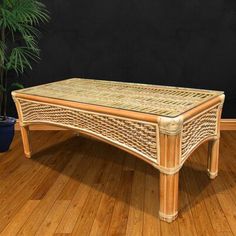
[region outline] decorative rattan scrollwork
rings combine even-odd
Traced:
[[[38,102],[34,102],[22,99],[17,99],[20,104],[22,112],[23,124],[32,123],[39,123],[44,122],[85,131],[91,134],[102,138],[137,153],[146,159],[156,164],[158,163],[158,128],[157,124],[128,119],[91,112],[81,110],[67,107]]]

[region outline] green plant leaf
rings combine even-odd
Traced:
[[[14,5],[13,10],[13,14],[15,15],[19,22],[35,25],[39,24],[41,22],[45,22],[49,20],[49,16],[47,11],[45,5],[37,1],[33,0],[23,0],[19,1],[15,0],[13,1]]]
[[[44,4],[38,1],[32,0],[10,0],[12,1],[3,0],[3,4],[0,8],[0,28],[3,27],[8,29],[13,33],[18,31],[19,32],[25,32],[30,30],[33,34],[37,35],[38,31],[34,29],[37,24],[38,26],[40,22],[44,23],[48,21],[50,19],[49,14]]]
[[[38,40],[40,35],[40,31],[36,27],[41,23],[45,23],[50,19],[49,14],[47,10],[45,5],[39,1],[35,0],[0,0],[0,72],[1,76],[3,76],[0,80],[0,90],[1,94],[6,91],[5,86],[7,71],[14,70],[17,74],[22,73],[28,68],[32,70],[32,62],[35,61],[37,62],[40,58],[39,57],[40,50],[38,44]],[[6,108],[4,105],[4,109],[0,109],[0,116],[6,114]],[[22,88],[20,84],[14,82],[13,86],[20,88]]]
[[[30,35],[23,35],[23,38],[25,42],[27,47],[31,50],[38,54],[39,56],[39,51],[40,51],[38,47],[38,43],[34,36]]]
[[[32,69],[31,62],[30,64],[30,59],[34,61],[40,60],[39,59],[38,53],[36,50],[36,52],[27,47],[15,47],[17,48],[13,48],[11,53],[9,57],[9,61],[7,62],[7,66],[8,70],[14,69],[17,74],[19,73],[23,73],[26,68],[28,68]]]
[[[25,87],[21,84],[16,82],[14,83],[12,83],[11,86],[13,88],[22,89]]]

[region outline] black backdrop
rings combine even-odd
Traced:
[[[224,118],[236,118],[236,112],[236,0],[98,0],[43,0],[51,13],[51,22],[42,28],[43,33],[40,45],[42,50],[40,63],[34,65],[34,69],[26,74],[21,79],[26,87],[72,77],[79,77],[158,84],[224,90],[226,94],[226,100],[223,114]],[[13,105],[10,101],[10,114],[15,114]]]

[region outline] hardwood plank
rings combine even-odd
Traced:
[[[16,147],[10,150],[9,151],[4,153],[0,153],[0,175],[1,179],[5,176],[7,176],[6,172],[10,172],[13,165],[17,165],[14,163],[20,163],[23,161],[20,159],[15,157],[22,155],[21,154],[21,150],[18,148],[17,147],[19,147],[20,143],[19,140],[21,139],[17,138],[19,139],[14,139],[13,144],[17,143]]]
[[[105,165],[99,175],[96,182],[92,184],[92,185],[85,203],[80,213],[75,226],[73,230],[72,235],[89,235],[92,226],[99,206],[101,201],[102,193],[104,190],[110,174],[111,174],[110,170],[113,168],[114,160],[114,156],[111,154],[110,156],[110,150],[106,153],[106,157],[104,157],[105,161]],[[103,153],[100,154],[104,155]],[[115,150],[114,148],[113,151]],[[106,158],[109,157],[108,159]]]
[[[76,172],[75,176],[72,176],[68,183],[66,185],[63,190],[60,194],[58,198],[58,200],[72,200],[74,196],[75,195],[80,183],[77,179],[78,179],[78,176],[76,176],[78,173],[76,170],[75,174]],[[87,163],[89,164],[88,160]]]
[[[36,233],[37,236],[41,236],[45,235],[46,236],[53,235],[65,212],[70,202],[71,201],[65,200],[57,200],[52,207],[47,216],[40,227],[39,228]]]
[[[7,172],[4,173],[5,177],[0,177],[0,199],[4,198],[4,196],[13,191],[17,191],[17,188],[22,187],[19,185],[19,181],[22,181],[24,177],[22,176],[26,176],[25,177],[29,174],[27,172],[28,170],[34,168],[32,169],[37,170],[39,166],[34,165],[34,163],[30,162],[31,161],[25,162],[20,161],[17,163],[16,161],[16,168],[12,168],[12,166],[7,174],[5,173]],[[16,157],[20,156],[18,155],[16,155]],[[8,167],[4,167],[7,169],[8,169]],[[16,158],[19,159],[21,159],[20,158]]]
[[[221,144],[228,146],[232,149],[230,150],[234,150],[234,145],[235,145],[233,141],[232,143],[232,139],[234,139],[234,135],[232,134],[236,133],[236,132],[229,132],[221,131]]]
[[[125,163],[124,161],[124,166],[123,170],[125,171],[129,171],[134,173],[135,169],[136,162],[136,158],[133,156],[127,153],[126,152]]]
[[[117,150],[117,149],[113,149],[116,151],[111,154],[115,157],[114,158],[112,168],[111,167],[110,172],[108,180],[103,193],[102,194],[101,201],[95,217],[94,222],[91,229],[90,235],[92,235],[96,236],[101,235],[101,236],[106,235],[109,228],[110,223],[115,203],[115,200],[117,196],[119,190],[117,187],[118,183],[119,184],[122,172],[123,165],[122,165],[124,158],[124,153]]]
[[[147,164],[146,171],[146,178],[144,202],[144,214],[143,231],[143,235],[151,236],[153,235],[157,235],[155,236],[161,235],[160,229],[159,210],[159,174],[157,170],[152,167],[148,165]]]
[[[24,156],[23,152],[23,148],[21,138],[21,136],[17,135],[16,136],[13,140],[13,148],[7,152],[0,154],[0,161],[1,159],[0,168],[0,181],[7,177],[12,173],[15,171],[16,167],[20,167],[22,163],[25,163],[25,158],[21,158]],[[45,140],[43,140],[43,136],[42,134],[40,135],[37,131],[37,133],[32,136],[34,136],[33,138],[37,145],[42,145]]]
[[[4,229],[0,234],[0,235],[5,236],[9,236],[16,235],[25,222],[30,216],[33,211],[38,205],[40,201],[36,200],[28,200],[24,206],[20,209],[12,219],[11,221]]]
[[[41,155],[42,151],[44,154],[46,150],[54,150],[54,146],[58,148],[59,145],[61,147],[60,143],[64,144],[63,143],[72,138],[74,139],[75,138],[73,132],[72,132],[69,130],[65,131],[48,131],[47,133],[40,131],[36,131],[30,132],[30,136],[32,141],[31,144],[32,145],[33,157],[36,158]],[[44,140],[43,145],[39,146],[36,142],[37,141],[35,137],[34,136],[39,134],[41,137],[41,134],[44,138]]]
[[[31,197],[31,199],[40,200],[38,199],[43,199],[43,198],[47,193],[56,181],[57,179],[60,175],[62,171],[68,163],[68,161],[70,158],[71,157],[67,155],[66,156],[67,152],[64,156],[63,154],[59,161],[61,164],[58,165],[57,168],[52,169],[49,173],[50,174],[46,175],[44,179],[41,183],[35,190]],[[77,152],[77,150],[73,149],[73,153],[72,155],[76,155],[76,162],[79,165],[84,156],[84,152],[86,148],[87,147],[83,147],[82,151]],[[85,146],[84,140],[80,140],[80,141],[76,149],[78,149],[83,145]],[[63,188],[63,190],[60,194],[65,190]],[[72,173],[72,175],[71,177],[74,175]],[[68,182],[70,181],[70,178]],[[70,155],[70,153],[68,153],[69,154]]]
[[[92,161],[88,169],[84,168],[84,165],[82,165],[81,175],[80,179],[80,183],[76,192],[73,198],[72,199],[70,204],[60,224],[56,230],[56,233],[72,233],[73,230],[75,226],[79,216],[82,210],[88,196],[91,188],[90,186],[98,179],[106,165],[105,159],[99,158],[94,158],[96,150],[93,147],[89,150],[91,151],[86,157],[86,161],[88,161],[87,158],[91,156],[92,157]]]
[[[104,235],[199,235],[236,235],[235,223],[236,207],[236,184],[235,180],[236,172],[236,132],[223,131],[221,137],[219,175],[215,180],[209,180],[206,174],[207,148],[205,144],[196,150],[181,170],[180,177],[180,207],[179,218],[170,224],[158,220],[159,188],[159,175],[157,170],[132,156],[106,144],[81,137],[73,137],[71,133],[64,131],[50,131],[44,132],[32,131],[33,149],[37,152],[32,159],[24,159],[21,144],[21,137],[16,133],[11,152],[0,155],[0,204],[0,235],[26,235],[73,235]],[[122,157],[125,161],[122,167]],[[62,206],[58,202],[63,202]]]
[[[230,160],[236,158],[236,154],[231,151],[234,150],[234,149],[228,146],[228,142],[227,141],[225,147],[222,152],[222,147],[220,150],[220,159],[219,176],[222,178],[225,185],[228,190],[229,195],[230,193],[231,198],[235,203],[236,205],[236,178],[235,180],[236,172],[236,165]]]
[[[179,200],[179,206],[180,208],[178,217],[179,231],[180,235],[185,236],[185,235],[192,236],[190,235],[196,236],[197,234],[197,232],[194,220],[190,206],[190,203],[188,197],[187,188],[184,181],[183,172],[185,171],[185,167],[183,167],[181,172],[180,173],[180,181]]]
[[[236,131],[228,131],[226,132],[227,131],[223,132],[226,133],[231,137],[231,142],[234,143],[232,142],[236,141]]]
[[[72,234],[68,233],[57,233],[53,234],[53,236],[70,236]]]
[[[92,154],[95,146],[96,146],[96,142],[91,142],[88,140],[84,138],[83,139],[85,142],[82,143],[83,147],[80,151],[82,158],[81,162],[79,163],[78,167],[71,177],[67,184],[65,186],[63,190],[60,194],[58,198],[58,200],[72,200],[77,191],[79,186],[81,182],[81,180],[84,176],[89,170],[89,169],[92,164],[93,158]]]
[[[224,181],[220,178],[216,178],[213,182],[212,180],[212,186],[214,190],[216,193],[217,198],[227,220],[232,231],[235,236],[236,234],[236,217],[235,219],[236,213],[236,205],[234,201],[232,199],[225,185]],[[220,216],[223,217],[223,216],[224,215]]]
[[[206,174],[205,169],[201,170],[203,171],[197,171],[199,177],[195,178],[198,185],[198,187],[200,190],[203,182],[207,183],[208,184],[204,185],[204,190],[202,190],[202,194],[205,204],[207,213],[208,213],[212,226],[216,234],[225,233],[232,233],[227,220],[222,209],[220,204],[217,198],[217,196],[212,186],[212,182],[215,180],[211,181]],[[202,156],[206,153],[204,149],[200,148],[195,154],[195,158],[200,162],[201,162]],[[193,165],[192,168],[194,168]]]
[[[133,181],[135,166],[135,161],[136,161],[134,157],[127,154],[126,155],[120,182],[118,185],[119,192],[118,193],[112,215],[110,224],[107,235],[125,235],[128,219],[129,214],[130,198],[131,200],[132,186]]]
[[[37,162],[33,162],[34,158],[31,160],[25,158],[23,153],[23,149],[21,145],[20,148],[16,149],[18,152],[16,156],[14,156],[14,159],[18,168],[13,171],[10,171],[10,174],[4,180],[1,175],[0,184],[0,197],[1,199],[1,194],[6,195],[14,190],[14,192],[17,192],[18,188],[22,188],[24,182],[28,180],[29,176],[33,175],[35,171],[39,169],[41,161]],[[49,141],[49,142],[53,140],[53,137],[50,135],[45,136],[41,131],[41,135],[39,132],[34,132],[34,134],[32,138],[34,142],[33,143],[38,145],[41,147],[45,141]],[[11,164],[10,162],[10,166],[2,165],[0,166],[6,169],[11,169],[12,162]],[[54,138],[58,138],[62,135],[57,134]],[[49,161],[46,158],[45,161]],[[42,163],[43,165],[43,160]]]
[[[194,169],[193,171],[191,167],[189,167],[189,162],[188,165],[184,165],[186,166],[184,173],[183,171],[183,178],[185,183],[184,183],[187,188],[188,195],[192,214],[195,222],[197,233],[197,234],[202,235],[214,235],[214,230],[211,224],[211,222],[207,213],[203,195],[196,182],[196,178],[194,174]],[[194,158],[193,154],[190,158]]]
[[[6,195],[2,200],[1,198],[0,210],[0,214],[1,218],[0,223],[0,231],[8,224],[11,218],[25,203],[30,197],[34,191],[44,178],[50,171],[49,165],[50,166],[56,168],[59,164],[61,166],[60,161],[54,162],[58,158],[57,154],[61,152],[60,149],[59,151],[55,151],[55,155],[43,156],[44,159],[42,161],[38,168],[32,168],[26,173],[29,174],[25,176],[25,178],[19,180],[17,187],[17,188],[8,195]],[[32,160],[24,159],[26,160],[30,161]]]
[[[128,235],[142,235],[143,229],[143,222],[144,214],[143,216],[144,202],[144,197],[145,191],[144,193],[145,187],[145,171],[146,165],[142,161],[137,159],[136,161],[136,165],[133,182],[132,189],[132,193],[130,202],[130,206],[128,219],[126,233]]]
[[[35,234],[40,226],[47,215],[50,209],[61,192],[66,184],[69,180],[70,177],[77,167],[80,161],[80,158],[78,158],[80,154],[75,152],[73,154],[73,149],[70,145],[69,148],[71,148],[72,154],[69,156],[72,156],[68,163],[63,170],[53,185],[49,190],[38,206],[34,211],[32,214],[30,219],[26,222],[22,228],[19,233],[19,235],[30,235]]]
[[[169,236],[174,235],[178,235],[180,234],[179,229],[178,221],[175,221],[171,222],[171,224],[168,223],[163,221],[160,221],[161,235],[171,235]]]

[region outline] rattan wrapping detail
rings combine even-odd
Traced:
[[[157,125],[150,123],[137,121],[118,117],[99,114],[97,113],[84,111],[72,108],[42,103],[34,102],[22,99],[18,99],[21,105],[23,116],[23,122],[28,123],[46,122],[82,130],[92,133],[108,140],[133,151],[136,152],[155,163],[158,163],[158,155],[157,144],[159,143],[158,138],[158,129]]]
[[[187,158],[189,153],[202,141],[208,138],[215,136],[217,133],[217,122],[218,106],[215,107],[194,118],[184,123],[182,133],[182,149],[181,153],[182,157],[182,161],[183,161]]]

